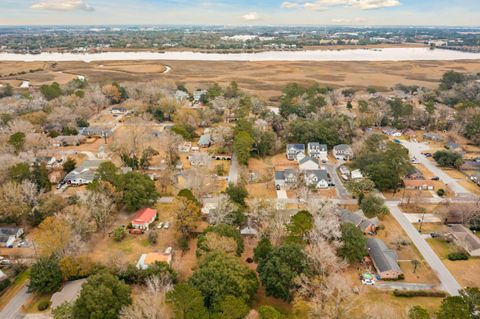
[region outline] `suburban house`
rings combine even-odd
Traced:
[[[95,178],[96,171],[100,164],[104,162],[103,160],[86,160],[84,163],[70,172],[66,175],[63,181],[70,185],[74,185],[79,186],[89,184],[93,182]]]
[[[79,296],[83,285],[86,281],[86,278],[77,280],[66,282],[63,286],[61,290],[53,294],[51,298],[51,308],[54,309],[58,307],[66,302],[70,303],[75,301]]]
[[[475,183],[478,185],[480,185],[480,173],[470,176],[470,179]]]
[[[463,152],[461,146],[453,141],[449,141],[445,144],[445,148],[452,151],[459,152]]]
[[[198,145],[201,147],[205,148],[210,147],[212,143],[211,136],[210,134],[204,134],[200,137]]]
[[[307,186],[314,186],[319,189],[325,189],[329,187],[330,181],[330,177],[327,171],[325,170],[315,169],[317,170],[309,170],[305,171],[305,181]]]
[[[0,247],[3,247],[12,248],[16,240],[18,240],[23,234],[24,233],[23,228],[11,227],[0,227]]]
[[[444,140],[445,139],[441,136],[437,134],[433,133],[425,133],[424,135],[423,133],[423,138],[427,140],[435,141],[436,142],[440,142]]]
[[[288,161],[289,160],[296,160],[301,157],[301,158],[305,157],[306,153],[305,152],[305,145],[303,144],[288,144],[286,147],[286,152]]]
[[[475,235],[471,230],[460,224],[450,225],[450,233],[455,239],[456,244],[461,247],[466,251],[473,257],[480,257],[480,238]]]
[[[360,169],[356,169],[351,172],[351,179],[362,179],[364,177]]]
[[[198,89],[197,89],[193,94],[194,103],[197,104],[201,102],[202,98],[207,92],[206,90]]]
[[[111,110],[111,114],[116,115],[124,115],[128,114],[129,110],[123,107],[113,107]]]
[[[189,93],[182,90],[177,90],[175,93],[175,98],[177,101],[178,102],[182,102],[186,101],[190,99],[190,95]]]
[[[36,162],[42,164],[42,163],[46,165],[47,168],[54,168],[58,167],[62,164],[63,160],[62,158],[61,158],[57,160],[55,157],[51,156],[41,156],[36,158]]]
[[[108,128],[95,126],[92,126],[88,127],[84,127],[79,129],[79,134],[84,136],[91,137],[110,137],[113,133],[113,132],[112,128]]]
[[[403,134],[395,129],[386,128],[382,130],[383,133],[389,136],[396,137],[401,137],[402,135]]]
[[[480,170],[480,162],[476,161],[466,161],[462,164],[461,169],[461,170],[468,171],[475,171]]]
[[[156,252],[154,253],[142,254],[139,259],[136,265],[137,268],[143,270],[148,269],[150,265],[151,265],[157,262],[166,263],[171,266],[172,260],[172,248],[168,247],[164,253],[160,253]]]
[[[382,240],[375,238],[367,238],[367,248],[370,256],[372,260],[373,264],[377,271],[381,279],[397,279],[404,274],[403,273],[398,264],[398,257],[395,251],[388,248]]]
[[[307,144],[307,148],[308,156],[319,160],[323,162],[327,162],[328,160],[328,149],[327,145],[314,142],[315,143],[309,143]]]
[[[249,225],[240,230],[240,234],[243,236],[251,236],[253,237],[258,235],[258,231],[254,228]]]
[[[353,157],[353,151],[351,147],[349,145],[345,144],[341,144],[333,147],[333,153],[336,159],[338,160],[342,160],[347,161],[352,159]]]
[[[339,213],[339,217],[342,223],[350,223],[354,225],[360,229],[364,234],[376,233],[377,228],[380,223],[378,218],[369,219],[364,216],[363,211],[360,210],[356,212],[352,213],[346,210],[341,210]]]
[[[154,222],[157,216],[157,210],[156,210],[149,208],[145,208],[140,210],[134,215],[134,216],[131,222],[133,228],[137,229],[148,230],[150,225]]]
[[[410,190],[433,190],[436,188],[435,187],[434,183],[430,180],[413,180],[407,179],[403,181],[404,183],[405,189]]]
[[[317,159],[307,156],[300,160],[299,161],[299,168],[301,171],[312,170],[318,170],[319,168],[319,163]]]
[[[279,190],[287,186],[295,184],[297,181],[297,174],[296,170],[292,169],[286,169],[282,171],[275,171],[275,186],[277,190]]]

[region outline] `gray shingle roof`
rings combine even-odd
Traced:
[[[316,163],[317,164],[318,164],[318,160],[317,160],[314,158],[307,156],[305,157],[299,161],[300,166],[301,165],[308,162],[308,161],[312,161]]]
[[[402,272],[397,262],[397,257],[396,253],[388,248],[382,240],[375,238],[367,238],[367,247],[370,255],[375,265],[379,272],[393,271],[398,272]]]

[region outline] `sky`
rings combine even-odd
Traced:
[[[225,0],[61,0],[0,0],[0,25],[59,25],[150,24],[160,25],[165,24],[173,24],[186,25],[190,24],[213,25],[396,25],[459,26],[480,26],[480,0],[288,0],[249,0],[243,1]]]

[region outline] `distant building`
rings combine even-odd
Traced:
[[[89,126],[91,127],[87,127],[81,128],[79,130],[79,134],[84,136],[91,137],[107,137],[112,136],[113,132],[112,128],[99,127],[93,126]]]
[[[463,152],[461,146],[453,141],[449,141],[445,144],[445,148],[452,151],[459,152]]]
[[[327,145],[314,142],[313,143],[309,143],[307,144],[307,148],[308,156],[315,158],[321,161],[326,162],[328,161],[328,149]]]
[[[201,102],[203,97],[203,96],[207,94],[207,90],[197,89],[193,94],[194,103],[197,104]]]
[[[440,142],[444,140],[445,139],[441,136],[437,134],[433,133],[425,133],[424,135],[423,133],[423,138],[427,140],[435,141],[436,142]]]
[[[175,94],[175,97],[178,102],[182,102],[186,101],[190,99],[190,95],[189,93],[182,90],[177,90]]]
[[[198,144],[201,148],[202,147],[206,148],[211,146],[212,142],[211,135],[209,134],[203,134],[200,138]]]
[[[351,179],[362,179],[364,177],[360,169],[356,169],[351,172]]]
[[[382,240],[375,238],[367,238],[367,247],[369,254],[372,259],[374,265],[379,275],[383,279],[397,279],[404,274],[398,264],[398,257],[395,251],[388,248]]]
[[[23,234],[24,233],[23,228],[13,227],[0,227],[0,246],[6,247],[8,248],[12,248],[16,240],[18,240]]]
[[[461,247],[466,251],[473,257],[480,257],[480,238],[475,235],[471,230],[462,225],[458,224],[456,225],[450,225],[450,232],[453,236],[457,245]]]
[[[404,180],[404,183],[405,189],[410,190],[434,190],[435,186],[433,182],[429,180]]]
[[[137,229],[148,230],[150,225],[154,222],[157,216],[157,211],[153,209],[149,208],[146,208],[139,210],[134,216],[131,222],[132,223],[132,227]]]
[[[129,110],[123,107],[114,107],[111,109],[111,113],[114,115],[123,115],[128,114]]]
[[[157,262],[165,263],[169,265],[171,265],[172,261],[172,250],[170,246],[164,253],[154,253],[142,254],[136,265],[137,268],[143,270],[147,269],[153,264]]]
[[[338,160],[342,160],[347,161],[352,159],[353,157],[353,152],[352,148],[348,145],[344,144],[341,144],[333,147],[333,153],[336,159]]]
[[[297,160],[298,157],[299,159],[299,155],[303,158],[306,154],[305,149],[305,145],[303,144],[288,144],[286,147],[286,151],[287,159],[290,160]]]
[[[28,81],[23,81],[20,86],[20,88],[27,89],[30,87],[30,82]]]

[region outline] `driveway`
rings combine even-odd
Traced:
[[[329,164],[325,164],[326,167],[330,175],[331,176],[336,188],[338,197],[344,199],[350,199],[352,198],[350,194],[345,187],[342,180],[341,179],[338,175],[337,168],[344,164],[343,162],[339,162],[338,164],[334,165]]]
[[[239,164],[236,156],[235,153],[232,157],[232,159],[229,173],[228,182],[234,184],[235,186],[238,182],[238,176]]]
[[[412,223],[419,223],[423,218],[423,222],[426,223],[441,223],[442,221],[437,215],[433,214],[404,214],[405,217]]]
[[[389,201],[387,204],[392,214],[410,238],[431,268],[432,268],[440,280],[442,285],[442,289],[444,290],[453,296],[459,295],[458,291],[462,288],[460,285],[433,250],[421,235],[405,216],[403,212],[398,207],[398,202]]]
[[[375,283],[375,287],[382,290],[429,290],[434,289],[436,285],[432,284],[413,283],[397,282],[389,282],[379,281]]]
[[[417,143],[405,141],[402,141],[402,145],[406,147],[409,151],[410,155],[416,157],[419,162],[423,165],[435,175],[439,177],[448,187],[457,194],[471,194],[470,192],[458,183],[458,180],[453,178],[446,173],[439,167],[437,166],[421,153],[431,149],[428,145],[421,143]]]
[[[3,319],[14,319],[21,318],[25,317],[21,314],[22,307],[27,301],[31,294],[27,293],[28,288],[26,284],[10,301],[3,309],[0,313],[0,318]]]

